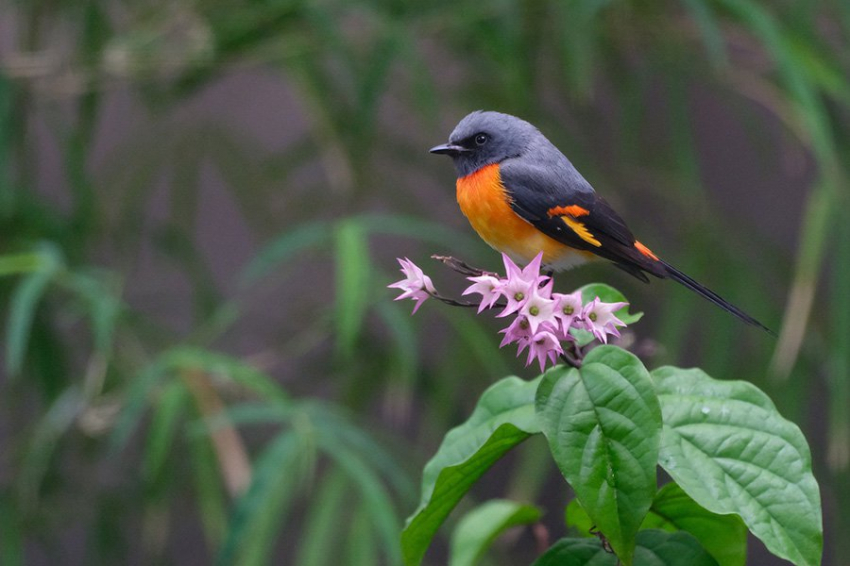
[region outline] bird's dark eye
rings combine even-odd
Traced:
[[[481,146],[487,143],[489,139],[489,135],[482,133],[480,133],[475,136],[475,140],[476,145]]]

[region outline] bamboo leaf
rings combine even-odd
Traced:
[[[9,314],[6,327],[6,371],[13,377],[18,376],[21,372],[28,344],[30,333],[37,308],[50,283],[59,272],[62,266],[60,251],[51,245],[43,245],[39,253],[42,259],[38,270],[34,271],[23,277],[14,290],[11,296]]]
[[[230,565],[249,566],[266,564],[280,525],[285,516],[288,505],[296,494],[301,483],[301,477],[296,473],[301,444],[300,439],[293,432],[284,432],[272,441],[255,463],[251,483],[247,490],[237,501],[217,561],[220,566]]]
[[[337,348],[340,353],[347,357],[353,353],[368,305],[369,297],[370,266],[368,245],[365,232],[361,224],[354,220],[346,220],[337,225],[334,233],[335,244],[336,294],[335,319],[337,326]]]

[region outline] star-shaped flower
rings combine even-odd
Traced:
[[[617,318],[614,313],[629,304],[625,302],[604,303],[597,297],[586,305],[582,312],[582,317],[585,328],[593,334],[600,342],[607,343],[607,335],[621,336],[616,326],[626,326],[624,322]]]
[[[556,301],[550,298],[553,281],[551,281],[542,288],[537,287],[533,287],[525,303],[521,308],[519,313],[526,318],[529,324],[531,333],[536,334],[541,324],[548,322],[552,323],[556,323],[554,316],[555,315]]]
[[[468,280],[474,283],[463,291],[462,295],[477,293],[482,295],[482,299],[478,311],[479,315],[485,308],[491,308],[500,297],[502,295],[501,288],[505,282],[500,279],[491,275],[483,275],[474,277],[468,277]]]
[[[532,335],[528,321],[522,316],[518,316],[510,326],[499,331],[500,333],[504,333],[505,335],[499,347],[501,348],[509,344],[516,342],[520,343],[520,353],[524,348],[522,345],[523,341],[527,341]]]
[[[569,335],[569,330],[581,316],[583,311],[582,294],[580,289],[570,294],[553,293],[552,297],[557,303],[555,309],[554,315],[559,324],[560,334],[564,336]]]
[[[543,330],[533,335],[528,342],[529,350],[526,366],[530,365],[535,358],[538,360],[541,372],[545,370],[547,359],[556,364],[559,355],[563,354],[563,350],[557,337],[551,332],[547,330]]]
[[[532,292],[540,287],[541,283],[548,280],[548,276],[541,276],[539,272],[542,260],[542,251],[524,268],[520,269],[506,254],[502,254],[507,274],[507,279],[501,287],[501,293],[507,300],[507,306],[497,317],[504,317],[520,310],[526,303]]]
[[[407,278],[387,286],[390,288],[396,288],[400,289],[404,292],[394,300],[399,300],[410,298],[416,302],[412,312],[414,315],[424,301],[428,299],[431,294],[436,292],[431,280],[420,268],[407,258],[403,259],[397,259],[402,267],[401,270]]]

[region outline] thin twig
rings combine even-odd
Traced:
[[[583,363],[584,353],[579,345],[573,342],[568,343],[568,349],[564,351],[559,357],[567,364],[577,369],[581,368]]]
[[[498,276],[498,274],[471,266],[461,260],[450,256],[432,255],[431,258],[443,263],[452,269],[466,276],[471,276],[476,277],[484,275]]]
[[[610,543],[606,536],[593,525],[589,531],[589,533],[595,536],[600,540],[603,550],[608,553],[614,554],[614,551],[610,544]]]

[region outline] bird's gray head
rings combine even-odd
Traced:
[[[460,121],[449,137],[449,143],[431,148],[430,153],[450,155],[461,178],[487,165],[501,162],[506,159],[521,156],[530,151],[534,145],[549,145],[544,136],[530,123],[511,115],[490,111],[477,111],[468,115]]]

